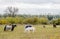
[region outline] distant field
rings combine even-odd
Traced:
[[[46,28],[41,27],[44,25],[33,25],[36,29],[36,30],[33,34],[32,32],[30,33],[24,33],[24,25],[18,25],[15,29],[14,31],[5,31],[7,32],[3,31],[4,26],[2,24],[0,27],[0,39],[60,39],[60,25],[58,26],[56,27],[58,28],[53,28],[53,26],[51,25],[46,25]]]

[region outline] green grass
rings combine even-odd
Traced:
[[[53,28],[53,26],[51,25],[46,25],[46,28],[41,27],[44,25],[33,25],[36,29],[36,30],[33,34],[33,32],[28,33],[24,33],[24,25],[19,25],[13,30],[15,31],[3,31],[4,29],[3,30],[4,26],[5,25],[0,25],[0,39],[60,39],[60,26],[57,26],[57,28]]]

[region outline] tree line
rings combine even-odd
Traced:
[[[20,15],[22,14],[17,14],[19,10],[18,8],[14,7],[7,7],[5,11],[5,14],[1,15],[0,13],[0,24],[6,24],[10,23],[23,24],[55,24],[59,25],[60,23],[60,15],[49,15],[51,14],[45,15],[24,15],[26,14]]]

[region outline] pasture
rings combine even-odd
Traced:
[[[0,25],[0,39],[60,39],[60,25],[57,25],[57,28],[53,28],[53,26],[51,25],[44,25],[47,27],[43,28],[43,25],[33,25],[36,29],[36,30],[33,34],[33,32],[28,33],[24,33],[24,25],[17,25],[17,27],[13,30],[15,31],[4,31],[4,25]]]

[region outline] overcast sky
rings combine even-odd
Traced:
[[[22,10],[23,9],[24,9],[26,13],[26,9],[27,10],[31,9],[30,10],[32,9],[60,9],[60,0],[0,0],[0,13],[4,11],[4,9],[7,9],[5,8],[9,6],[18,7],[20,9],[22,9],[20,11],[23,13],[24,13]],[[31,14],[32,14],[32,12],[33,10],[31,12],[31,13],[28,12],[30,11],[28,11],[27,15],[28,13]],[[34,12],[35,15],[37,13],[38,11],[35,13],[36,10]],[[38,14],[39,14],[39,13],[38,12]]]

